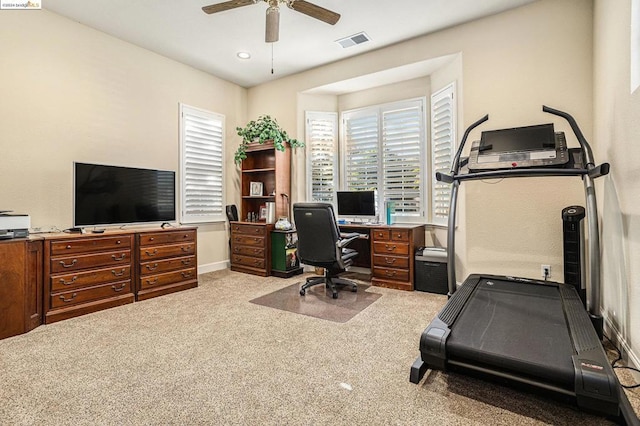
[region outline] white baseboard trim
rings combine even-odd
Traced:
[[[201,265],[198,266],[198,274],[202,274],[226,269],[230,267],[230,262],[227,260],[219,262],[218,262]]]
[[[622,353],[623,360],[627,361],[627,365],[637,368],[639,368],[640,364],[640,357],[636,354],[635,354],[621,334],[609,320],[606,316],[604,319],[605,325],[605,330],[609,331],[609,336],[614,343],[618,346]]]

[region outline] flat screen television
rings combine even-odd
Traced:
[[[74,162],[74,226],[78,227],[104,225],[151,223],[176,221],[175,172],[169,171],[115,166]]]
[[[361,217],[368,216],[368,217],[376,215],[375,204],[375,191],[337,191],[337,207],[339,216],[352,216]]]

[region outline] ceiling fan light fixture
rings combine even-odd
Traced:
[[[272,5],[267,8],[266,13],[266,23],[265,38],[265,42],[270,43],[279,41],[279,9],[276,5]]]
[[[249,52],[239,51],[241,52],[237,52],[237,57],[240,59],[246,60],[251,58],[251,54]]]

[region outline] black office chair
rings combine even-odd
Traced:
[[[324,284],[331,290],[333,299],[338,298],[337,286],[349,286],[353,292],[357,292],[357,285],[350,281],[336,276],[345,271],[353,262],[358,253],[354,250],[345,247],[359,237],[359,233],[341,234],[337,225],[332,205],[325,203],[295,203],[293,207],[293,213],[298,239],[298,257],[303,264],[325,268],[324,276],[307,278],[300,290],[300,295],[305,295],[307,289],[315,285]]]

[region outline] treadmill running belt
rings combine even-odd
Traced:
[[[545,285],[488,278],[482,278],[473,294],[453,325],[451,334],[447,342],[447,351],[449,359],[463,361],[473,361],[488,367],[520,375],[525,374],[535,378],[542,378],[570,389],[574,387],[574,370],[571,359],[574,353],[569,336],[560,295],[556,285]]]

